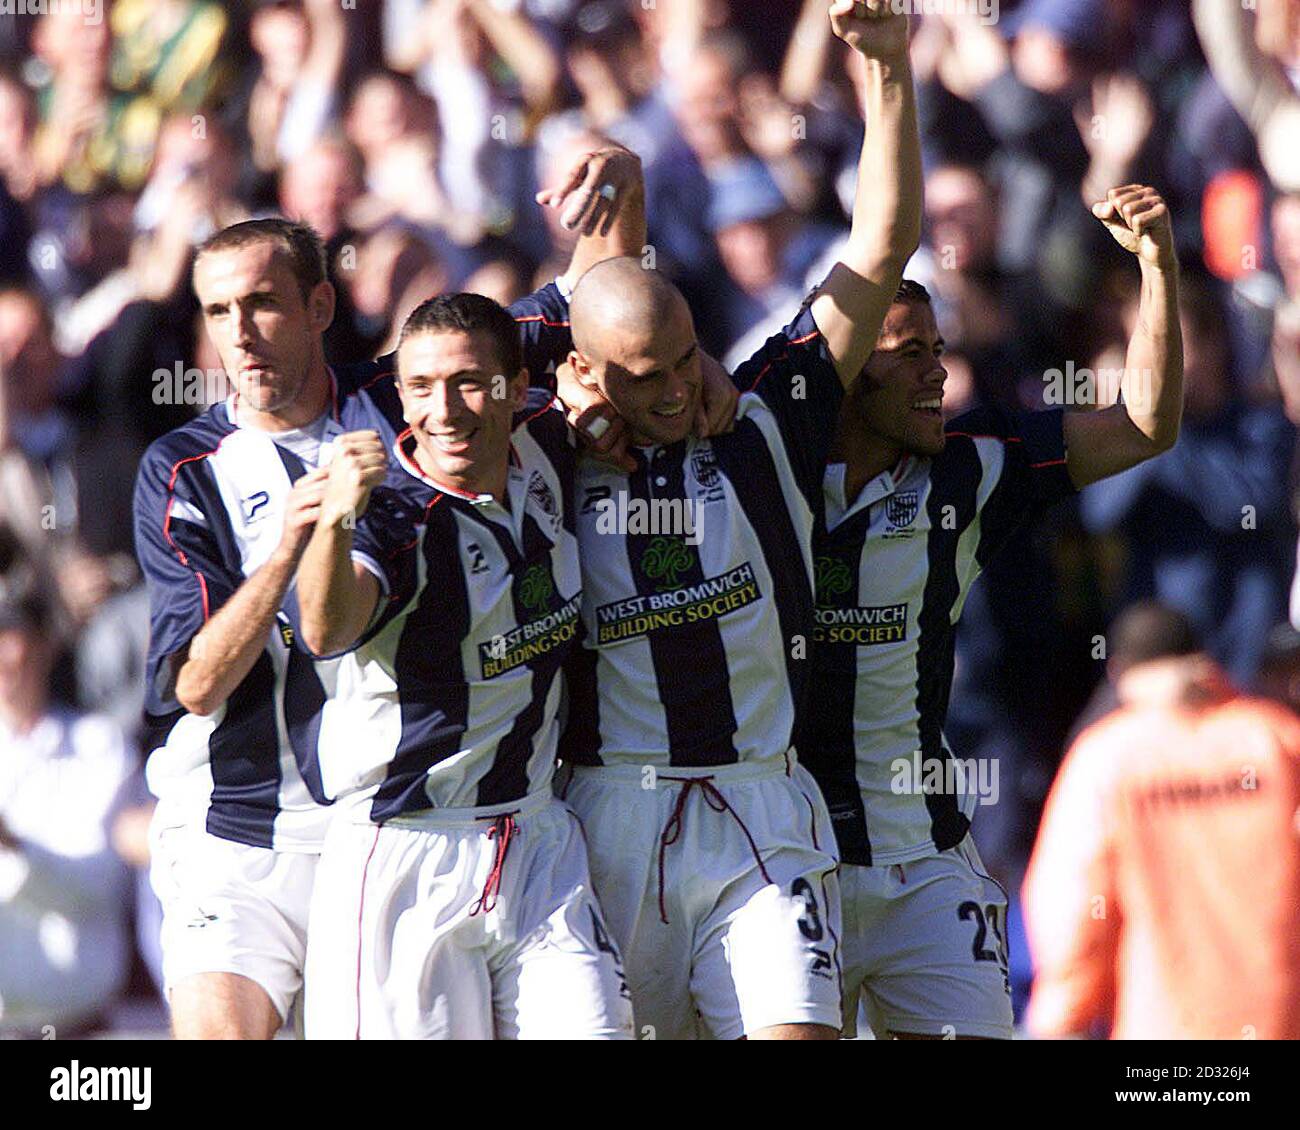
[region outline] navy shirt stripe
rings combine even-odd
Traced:
[[[652,633],[648,641],[661,704],[666,718],[669,760],[671,765],[703,766],[735,763],[739,757],[732,739],[737,729],[727,657],[717,620],[711,618],[677,626],[670,632]],[[659,591],[671,559],[672,586],[698,584],[706,578],[697,552],[679,536],[627,533],[626,550],[637,593],[648,596]],[[685,498],[683,443],[669,448],[658,448],[651,468],[639,452],[640,466],[629,478],[630,498],[648,503],[652,499],[651,476],[666,478],[666,484],[657,488],[664,499]]]
[[[400,673],[401,736],[388,772],[371,805],[371,818],[378,823],[397,814],[425,810],[431,806],[424,791],[428,767],[458,753],[468,720],[469,692],[459,647],[445,644],[462,639],[470,627],[470,608],[460,560],[457,528],[452,508],[457,500],[447,498],[446,505],[432,507],[420,550],[426,563],[429,580],[421,592],[420,599],[403,624],[394,664]]]

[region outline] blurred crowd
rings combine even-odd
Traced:
[[[643,158],[649,209],[648,263],[668,273],[692,301],[702,345],[731,366],[748,357],[825,274],[846,234],[862,130],[855,76],[818,0],[68,0],[44,15],[0,14],[0,1030],[23,1031],[28,997],[84,1026],[128,979],[136,928],[135,988],[158,966],[150,895],[137,881],[137,913],[128,917],[133,867],[147,859],[140,717],[147,606],[130,540],[133,473],[146,444],[224,395],[188,279],[193,246],[215,230],[252,215],[304,218],[324,236],[340,300],[326,351],[339,364],[381,354],[416,303],[438,291],[474,290],[508,303],[556,275],[574,237],[533,200],[597,134],[625,143]],[[1090,406],[1106,395],[1105,371],[1121,368],[1137,302],[1138,274],[1087,209],[1109,186],[1152,183],[1172,207],[1182,265],[1187,410],[1173,451],[1103,484],[1018,538],[975,589],[964,614],[948,736],[958,756],[998,759],[1001,798],[974,822],[984,860],[1009,887],[1018,885],[1065,741],[1085,708],[1096,714],[1109,622],[1130,602],[1153,597],[1182,612],[1237,686],[1256,683],[1275,627],[1286,622],[1296,565],[1296,424],[1300,422],[1300,0],[1002,0],[1002,4],[918,3],[912,38],[926,168],[925,240],[907,273],[931,288],[947,348],[946,415],[983,403]]]

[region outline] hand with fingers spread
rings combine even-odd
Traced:
[[[327,526],[352,525],[364,514],[372,490],[383,482],[387,472],[388,455],[379,434],[372,430],[344,433],[335,440],[335,455],[330,464],[318,516]]]
[[[557,396],[565,408],[567,421],[577,432],[585,450],[592,458],[630,472],[637,468],[628,451],[628,432],[624,422],[612,405],[595,387],[583,383],[578,377],[575,368],[566,360],[556,370]]]
[[[908,51],[908,16],[896,11],[889,0],[832,0],[829,13],[832,28],[836,36],[857,52],[874,59],[894,59]]]
[[[612,145],[585,153],[574,162],[562,182],[537,194],[536,201],[545,207],[562,209],[561,222],[566,230],[580,230],[581,234],[608,236],[619,214],[633,194],[642,191],[643,177],[640,158],[629,149]]]
[[[1108,190],[1106,200],[1093,205],[1092,212],[1106,227],[1115,240],[1128,251],[1136,255],[1143,265],[1168,270],[1178,266],[1169,210],[1161,196],[1151,186],[1127,185]]]

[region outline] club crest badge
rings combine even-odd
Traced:
[[[891,526],[901,529],[911,525],[917,516],[919,503],[918,492],[914,491],[896,492],[889,498],[886,505],[886,516]]]

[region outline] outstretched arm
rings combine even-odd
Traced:
[[[888,0],[834,0],[829,13],[835,34],[861,55],[866,74],[864,95],[866,122],[850,238],[845,251],[813,302],[812,313],[846,388],[856,379],[873,350],[907,262],[920,242],[923,185],[915,98],[908,54],[907,17],[893,13]]]
[[[1077,488],[1116,474],[1168,450],[1178,439],[1183,403],[1183,352],[1178,306],[1178,266],[1168,208],[1154,189],[1139,184],[1109,190],[1106,201],[1093,206],[1093,212],[1121,245],[1137,257],[1141,272],[1141,293],[1137,325],[1129,345],[1121,387],[1123,401],[1098,412],[1067,412],[1064,423],[1069,475]]]

